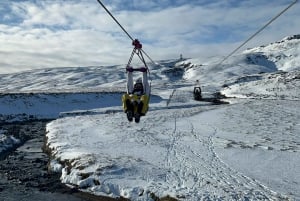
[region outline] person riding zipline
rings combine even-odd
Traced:
[[[140,117],[145,115],[148,110],[149,101],[150,93],[150,86],[148,80],[147,68],[146,67],[138,68],[133,68],[129,66],[128,65],[126,69],[127,75],[127,93],[122,96],[122,100],[123,108],[124,111],[127,115],[127,119],[132,122],[134,117],[136,123],[140,122]],[[140,72],[144,73],[142,78],[138,78],[134,83],[133,81],[133,72]]]
[[[142,50],[142,45],[138,39],[134,39],[124,28],[111,13],[100,0],[97,0],[98,2],[112,18],[120,27],[127,35],[131,40],[134,47],[126,67],[126,71],[128,76],[127,83],[127,94],[122,95],[122,102],[124,111],[127,113],[127,117],[129,121],[132,121],[134,117],[137,124],[140,120],[140,116],[145,115],[148,109],[150,94],[151,89],[150,88],[151,84],[148,83],[148,73],[150,74],[149,68],[148,68],[143,55],[144,54],[150,59],[152,63],[156,65],[155,63],[149,56],[146,52]],[[144,67],[135,69],[130,66],[132,60],[134,55],[137,55],[143,63]],[[139,71],[143,73],[143,77],[142,81],[138,80],[134,85],[133,82],[133,77],[132,75],[133,71]]]

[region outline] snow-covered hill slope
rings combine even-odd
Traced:
[[[158,61],[159,65],[150,65],[152,85],[155,93],[156,88],[160,89],[165,86],[168,89],[189,87],[193,85],[196,80],[199,80],[203,90],[210,93],[221,90],[222,86],[226,86],[234,84],[238,82],[247,82],[263,78],[257,74],[272,73],[279,71],[291,72],[300,70],[300,35],[296,35],[287,37],[280,41],[267,45],[247,50],[240,54],[231,57],[223,63],[219,63],[223,58],[191,59]],[[55,68],[43,69],[11,74],[5,74],[0,76],[0,93],[47,92],[113,92],[121,92],[125,91],[126,75],[124,69],[126,65],[117,65],[115,66],[87,67],[67,68]]]
[[[292,36],[286,37],[280,41],[264,46],[262,46],[250,49],[244,52],[244,53],[249,54],[253,54],[257,53],[265,56],[268,61],[273,62],[276,66],[277,69],[283,71],[288,71],[299,70],[300,66],[300,35],[294,35]]]
[[[253,64],[264,66],[268,66],[272,68],[275,66],[276,71],[270,74],[269,73],[265,73],[257,75],[249,75],[240,77],[227,84],[228,87],[223,90],[222,93],[229,97],[265,98],[270,99],[282,99],[299,100],[300,88],[300,35],[295,35],[293,36],[284,38],[284,39],[278,42],[244,51],[244,54],[252,56],[251,60]],[[258,57],[253,57],[253,55],[262,55]],[[262,57],[265,61],[264,62],[260,61]]]
[[[287,37],[278,42],[263,46],[247,50],[240,54],[233,56],[220,65],[220,58],[214,58],[206,62],[200,59],[190,59],[176,64],[185,67],[186,71],[183,77],[187,80],[199,80],[205,91],[222,90],[222,93],[229,97],[245,97],[287,99],[291,99],[298,100],[300,87],[299,75],[300,67],[300,35],[296,35]],[[222,87],[226,87],[223,91]]]
[[[104,92],[117,91],[124,91],[124,81],[126,78],[124,71],[124,66],[100,66],[102,67],[97,67],[57,68],[53,68],[43,69],[21,72],[22,73],[5,74],[0,76],[0,92],[5,94],[6,93],[36,93],[40,92],[45,93],[50,92],[87,92],[100,91]]]
[[[152,94],[149,111],[139,124],[129,123],[122,111],[120,96],[125,91],[126,75],[123,65],[115,66],[43,69],[0,76],[0,109],[2,122],[32,118],[58,118],[47,125],[47,145],[52,154],[51,169],[60,172],[62,181],[90,193],[112,197],[122,196],[134,200],[144,200],[151,201],[166,196],[171,196],[180,200],[300,200],[300,193],[300,158],[299,154],[300,146],[299,135],[300,131],[299,116],[299,96],[299,36],[293,36],[276,43],[252,49],[230,58],[220,65],[221,58],[201,59],[169,60],[161,61],[159,65],[151,66]],[[193,101],[192,91],[196,80],[200,82],[205,97],[219,90],[228,96],[249,97],[254,99],[230,99],[233,104],[225,105],[213,105],[207,102]],[[10,142],[12,138],[0,138],[5,140],[0,146]],[[8,135],[0,129],[0,135]],[[174,92],[171,102],[168,97]],[[261,100],[265,98],[276,100]]]
[[[229,86],[222,90],[222,94],[226,95],[228,97],[248,98],[265,99],[274,99],[291,100],[295,100],[300,101],[300,71],[294,71],[292,72],[278,72],[270,74],[258,75],[251,75],[242,77],[236,80],[234,84]]]

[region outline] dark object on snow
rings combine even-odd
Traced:
[[[202,98],[201,92],[201,88],[199,87],[194,87],[194,93],[193,91],[194,97],[194,99],[200,101]]]

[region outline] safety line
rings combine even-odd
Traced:
[[[249,38],[243,43],[228,55],[219,63],[217,64],[219,65],[221,64],[236,52],[243,46],[247,43],[263,30],[268,26],[280,16],[285,12],[291,7],[295,4],[296,4],[298,0],[296,0],[293,2],[287,7],[274,17],[266,24],[256,32]]]
[[[126,30],[118,21],[112,14],[105,6],[100,0],[97,0],[98,2],[105,10],[112,18],[120,27],[133,42],[134,40],[133,38]],[[151,58],[145,51],[141,49],[141,50],[154,65],[156,65],[158,64],[154,62]]]
[[[112,14],[105,6],[100,0],[97,0],[98,2],[106,11],[112,18],[121,28],[127,35],[132,41],[134,40],[131,36],[125,29],[118,21]]]

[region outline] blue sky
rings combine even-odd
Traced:
[[[132,49],[130,40],[106,13],[96,0],[0,0],[0,73],[8,73],[37,68],[75,66],[85,66],[119,64],[126,64]],[[223,1],[201,0],[101,0],[134,38],[138,38],[143,44],[144,49],[154,60],[178,58],[181,53],[184,57],[205,58],[213,56],[225,56],[238,46],[293,1],[281,0],[274,1],[264,0],[229,0]],[[289,10],[245,46],[242,50],[248,47],[253,47],[280,40],[286,36],[300,33],[299,18],[299,2]]]

